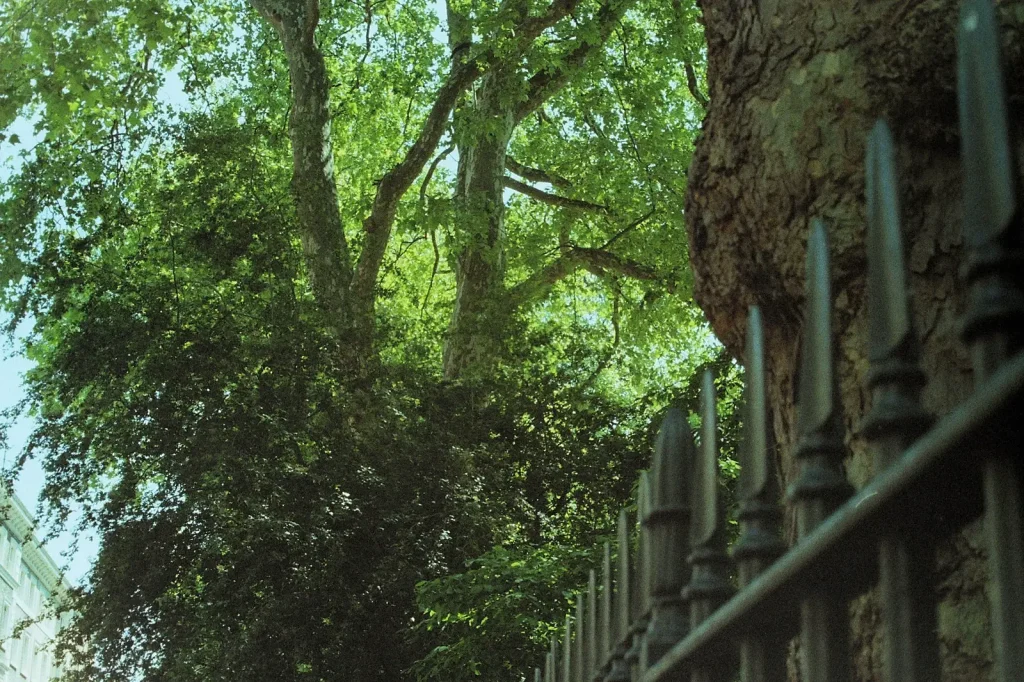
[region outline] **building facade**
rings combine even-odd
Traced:
[[[0,682],[46,682],[60,676],[52,645],[59,626],[57,619],[40,617],[47,611],[52,596],[68,588],[55,563],[43,547],[34,532],[34,520],[28,510],[16,496],[9,496],[0,489]],[[13,636],[15,630],[23,622],[30,622],[17,637]]]

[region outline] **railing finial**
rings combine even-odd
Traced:
[[[630,605],[632,585],[631,581],[630,558],[631,543],[630,539],[629,512],[625,509],[621,509],[618,517],[617,530],[617,555],[614,588],[614,605],[609,624],[609,637],[612,649],[609,670],[603,682],[629,682],[630,678],[626,657],[631,641],[630,621],[631,617]]]
[[[798,442],[796,456],[801,462],[800,473],[790,489],[790,496],[797,504],[798,535],[806,535],[851,494],[852,489],[846,479],[842,464],[845,452],[839,391],[834,363],[831,327],[831,289],[828,244],[825,226],[820,220],[814,219],[808,244],[807,265],[807,290],[797,405]]]
[[[746,334],[745,363],[745,385],[743,407],[743,428],[740,446],[739,513],[740,535],[733,549],[733,557],[736,561],[740,588],[746,587],[786,550],[780,535],[781,510],[778,502],[779,490],[768,418],[763,332],[760,310],[753,306],[749,311]],[[749,682],[785,679],[785,661],[784,638],[770,632],[749,632],[740,637],[740,681]]]
[[[693,438],[685,416],[678,408],[670,408],[663,420],[656,445],[653,469],[651,510],[643,524],[649,529],[651,541],[650,549],[652,583],[650,595],[652,600],[651,618],[641,656],[641,665],[645,669],[654,663],[674,644],[687,634],[688,626],[681,591],[687,577],[685,568],[690,510],[688,482],[694,459]]]
[[[728,576],[729,557],[726,553],[725,521],[723,505],[719,495],[716,399],[712,371],[706,371],[702,377],[700,447],[694,460],[692,488],[693,492],[692,505],[691,544],[692,550],[687,562],[693,567],[690,580],[684,591],[684,598],[689,602],[691,627],[696,627],[727,599],[733,592]]]
[[[643,522],[650,514],[650,501],[652,497],[649,472],[641,471],[639,476],[637,496],[637,525],[639,530],[638,545],[631,585],[633,597],[630,601],[630,627],[629,632],[630,646],[624,656],[625,665],[631,676],[635,672],[642,673],[642,651],[650,616],[651,573],[650,540],[649,530]]]

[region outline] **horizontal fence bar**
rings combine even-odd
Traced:
[[[1016,437],[1014,429],[1024,406],[1024,355],[1018,355],[994,372],[977,391],[942,419],[887,470],[880,474],[787,553],[673,647],[643,675],[644,682],[674,679],[693,662],[719,655],[734,643],[738,634],[768,624],[784,639],[798,634],[798,606],[804,587],[825,576],[832,592],[849,599],[868,590],[877,580],[878,530],[897,517],[901,524],[912,524],[922,536],[945,537],[983,512],[981,473],[974,453]]]

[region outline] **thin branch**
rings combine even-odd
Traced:
[[[709,99],[700,90],[698,86],[697,77],[694,68],[690,62],[685,62],[684,67],[687,79],[688,88],[695,101],[706,111],[709,105]]]
[[[506,176],[503,180],[504,186],[536,200],[556,206],[602,213],[606,215],[612,215],[612,210],[607,206],[552,194]]]
[[[560,189],[569,189],[573,186],[569,180],[553,173],[540,169],[522,164],[510,157],[506,157],[506,166],[510,172],[532,182],[544,182]]]
[[[456,145],[452,144],[445,149],[431,162],[420,188],[419,196],[420,202],[424,201],[428,186],[436,169],[441,162],[454,151]]]
[[[652,217],[656,210],[653,206],[649,211],[630,223],[606,241],[599,249],[603,250],[607,248],[624,235],[635,229],[640,225]]]
[[[431,229],[429,234],[433,249],[434,260],[428,287],[421,305],[420,316],[421,319],[430,296],[435,279],[438,271],[440,260],[440,255],[436,237],[436,230]]]

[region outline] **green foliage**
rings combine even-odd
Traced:
[[[442,381],[439,361],[456,294],[455,261],[461,243],[454,210],[455,159],[441,164],[402,199],[376,293],[378,364],[358,383],[342,373],[342,339],[333,339],[311,289],[291,192],[288,73],[273,27],[248,8],[230,3],[38,1],[0,7],[0,149],[17,160],[0,178],[0,286],[11,329],[22,320],[33,325],[23,350],[37,364],[27,377],[28,403],[37,426],[23,455],[43,462],[51,520],[63,524],[76,509],[102,544],[88,584],[73,594],[74,622],[61,644],[76,661],[68,680],[283,680],[504,679],[536,660],[621,506],[631,503],[637,471],[648,462],[656,417],[672,402],[696,411],[695,374],[706,365],[720,369],[726,472],[734,444],[736,375],[690,301],[681,200],[699,112],[685,93],[684,59],[700,63],[700,27],[658,3],[637,4],[577,76],[514,132],[510,155],[568,180],[565,196],[610,207],[608,214],[562,209],[510,194],[506,220],[507,290],[549,266],[566,235],[573,246],[608,249],[657,273],[654,279],[578,270],[514,313],[494,373],[478,383]],[[318,39],[330,69],[335,174],[342,223],[354,246],[382,175],[404,157],[450,65],[435,3],[322,3]],[[526,73],[563,64],[573,49],[596,38],[579,32],[600,6],[582,2],[577,22],[561,22],[512,68]],[[501,54],[511,49],[507,3],[454,3]],[[31,148],[8,129],[16,122],[36,130]]]

